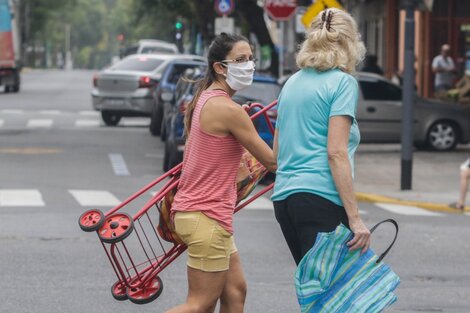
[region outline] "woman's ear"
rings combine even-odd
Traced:
[[[213,68],[216,74],[217,74],[225,76],[226,74],[226,67],[222,65],[223,64],[219,62],[215,62],[213,65]]]

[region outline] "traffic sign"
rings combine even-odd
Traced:
[[[320,12],[326,8],[334,8],[343,9],[340,3],[336,0],[317,0],[317,1],[308,7],[307,10],[303,16],[301,20],[305,27],[308,28],[313,20]]]
[[[218,15],[223,16],[229,15],[234,9],[235,5],[233,0],[217,0],[214,2],[214,6],[216,11]]]
[[[274,20],[279,21],[289,20],[295,12],[297,5],[297,0],[265,0],[265,10],[270,17]]]

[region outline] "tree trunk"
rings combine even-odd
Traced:
[[[271,50],[271,63],[269,69],[270,73],[277,77],[279,74],[279,58],[273,42],[264,20],[264,10],[256,4],[256,0],[239,0],[236,5],[237,5],[236,9],[245,19],[248,23],[250,27],[250,31],[254,33],[256,36],[260,45],[263,46],[268,46]]]

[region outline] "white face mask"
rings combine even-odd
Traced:
[[[230,88],[236,91],[241,90],[251,85],[253,80],[253,77],[255,69],[255,65],[254,61],[248,61],[241,63],[228,63],[227,68],[226,81]]]

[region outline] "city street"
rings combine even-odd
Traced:
[[[156,301],[142,306],[113,299],[110,289],[116,278],[96,235],[80,231],[77,218],[86,210],[97,207],[105,212],[162,174],[163,142],[148,132],[149,118],[124,118],[117,127],[105,127],[99,113],[92,110],[90,93],[93,71],[33,70],[23,73],[21,91],[16,94],[0,94],[0,275],[0,313],[69,313],[162,312],[184,301],[186,296],[186,254],[182,255],[161,274],[165,290]],[[371,226],[384,219],[391,218],[398,220],[400,230],[397,242],[385,260],[402,279],[397,291],[398,301],[388,312],[444,312],[463,313],[470,312],[470,215],[447,212],[433,212],[417,208],[406,212],[371,203],[359,203],[366,225]],[[275,219],[269,197],[265,196],[236,215],[235,222],[235,240],[241,256],[248,285],[248,294],[245,311],[249,313],[282,313],[299,312],[293,282],[295,266]],[[397,146],[361,146],[357,162],[358,179],[380,175],[380,159],[385,157],[386,162],[399,162],[400,152]],[[455,151],[438,154],[434,152],[420,152],[415,154],[417,165],[426,164],[431,172],[446,160],[458,163],[470,151],[470,147],[464,146]],[[392,227],[385,226],[373,234],[373,249],[380,253],[393,238]],[[381,193],[381,185],[376,183],[373,192]],[[359,186],[367,186],[367,182],[358,182]]]

